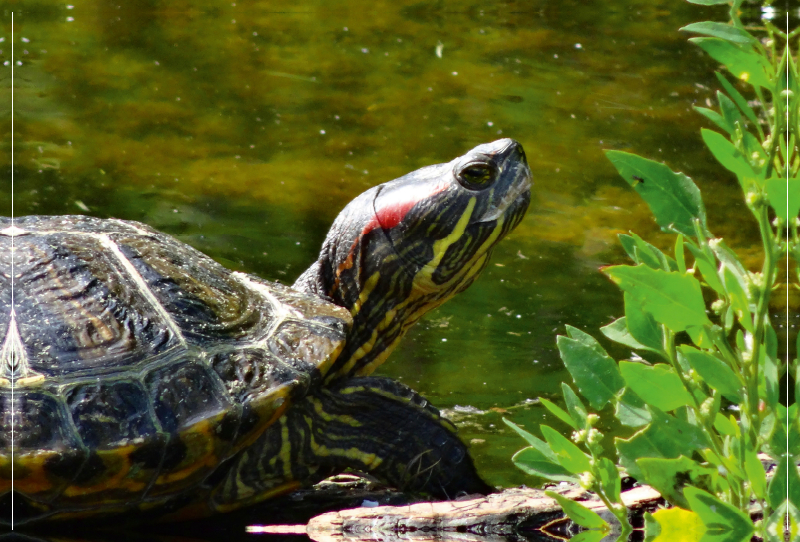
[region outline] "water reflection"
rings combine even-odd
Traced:
[[[143,533],[114,531],[106,533],[90,533],[88,538],[85,532],[77,533],[73,536],[67,533],[49,536],[48,534],[24,534],[12,533],[0,536],[1,542],[191,542],[205,542],[213,539],[206,536],[199,537],[183,534],[162,535],[153,533]],[[492,536],[461,533],[451,533],[441,536],[420,533],[418,537],[406,535],[397,539],[425,542],[547,542],[559,542],[565,538],[552,536],[542,532],[526,532],[528,533],[503,536],[498,535]],[[239,535],[228,531],[218,539],[233,542],[253,542],[259,540],[266,542],[331,542],[335,538],[311,537],[304,535],[248,534],[244,533]],[[382,539],[390,542],[392,538],[384,535]],[[602,542],[614,542],[613,538]],[[339,536],[334,540],[342,540]]]

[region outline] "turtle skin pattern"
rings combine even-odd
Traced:
[[[283,286],[228,270],[192,248],[139,223],[77,216],[57,217],[32,216],[14,220],[0,219],[0,333],[5,337],[0,354],[4,372],[0,375],[0,522],[10,522],[13,477],[15,522],[20,523],[53,513],[81,516],[81,510],[154,509],[174,495],[198,485],[225,460],[250,444],[297,398],[319,383],[343,345],[350,320],[347,310]]]

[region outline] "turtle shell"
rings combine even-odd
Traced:
[[[137,504],[143,508],[197,487],[225,460],[251,442],[324,375],[343,345],[350,317],[347,311],[320,299],[244,274],[230,271],[185,244],[139,223],[77,216],[16,218],[0,220],[0,398],[0,504],[11,499],[12,479],[18,518],[105,507],[118,508]]]

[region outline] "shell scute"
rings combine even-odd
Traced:
[[[98,240],[90,237],[74,238],[57,232],[37,237],[21,237],[15,244],[15,274],[15,309],[20,333],[26,345],[32,369],[48,376],[65,376],[71,373],[89,372],[133,364],[156,356],[178,343],[155,309],[147,303],[139,289],[131,287],[130,280]]]
[[[231,437],[236,432],[241,416],[241,408],[233,402],[216,375],[202,361],[189,359],[185,361],[153,369],[144,377],[144,382],[152,398],[155,412],[162,429],[170,435],[166,456],[151,494],[164,494],[198,482],[207,475],[228,455],[233,445]]]
[[[237,432],[235,447],[240,448],[248,443],[260,433],[260,429],[268,425],[283,412],[293,398],[304,394],[314,376],[312,371],[299,370],[291,361],[274,355],[262,348],[250,348],[239,350],[231,350],[214,355],[209,362],[226,386],[234,401],[242,407],[241,421]]]
[[[281,324],[268,339],[268,349],[277,357],[284,360],[301,373],[308,374],[315,379],[326,373],[335,356],[329,356],[325,363],[316,363],[312,360],[324,359],[325,354],[333,350],[338,354],[339,349],[343,346],[340,331],[335,328],[312,325],[305,322],[287,321]]]
[[[14,467],[14,486],[16,490],[24,493],[35,500],[47,502],[59,495],[79,473],[88,455],[80,440],[71,428],[68,411],[61,398],[43,391],[35,390],[24,391],[20,390],[14,393],[13,400],[10,393],[3,393],[4,412],[13,415],[13,430],[15,435],[13,461]]]
[[[92,449],[112,449],[157,433],[157,426],[151,415],[148,393],[141,382],[129,380],[83,382],[70,387],[65,392],[66,401],[76,428],[84,444]]]
[[[154,409],[163,430],[172,433],[178,432],[194,424],[199,420],[207,419],[233,409],[233,403],[220,387],[218,379],[214,377],[204,364],[193,360],[188,361],[167,365],[153,369],[145,376],[144,381],[154,402]]]
[[[296,387],[303,384],[307,384],[310,379],[310,374],[300,372],[285,363],[279,358],[261,348],[247,348],[220,352],[211,357],[210,365],[224,383],[229,393],[237,403],[245,405],[265,394],[282,386]]]
[[[164,235],[155,233],[147,237],[112,236],[114,240],[161,304],[175,321],[188,340],[201,344],[225,340],[247,339],[262,332],[271,324],[272,305],[252,296],[252,292],[236,280],[232,279],[229,271],[201,253]]]

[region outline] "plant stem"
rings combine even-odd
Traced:
[[[684,375],[677,358],[677,350],[675,344],[675,334],[663,326],[665,340],[664,349],[667,354],[669,360],[685,389],[692,398],[696,415],[703,425],[703,429],[709,438],[714,453],[720,458],[724,457],[723,452],[723,444],[713,426],[714,420],[709,420],[703,415],[701,405],[690,386],[689,382]]]
[[[592,489],[599,497],[609,511],[611,511],[621,524],[621,533],[620,540],[626,540],[628,536],[633,530],[632,526],[629,521],[627,507],[623,506],[621,510],[618,510],[614,503],[611,502],[608,498],[598,482],[595,482],[594,486]]]

